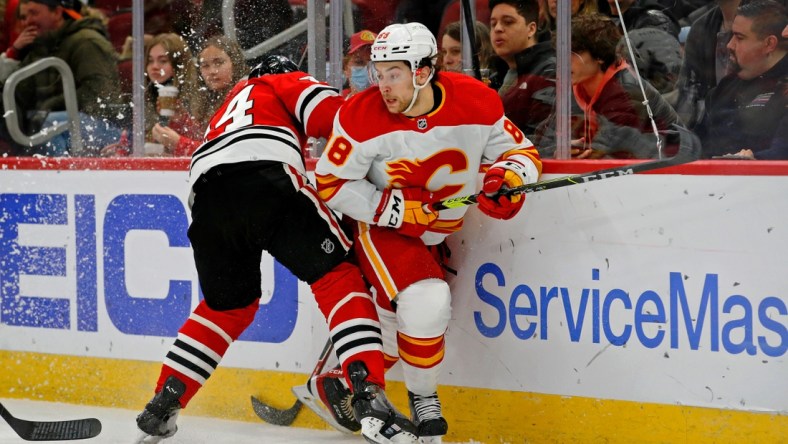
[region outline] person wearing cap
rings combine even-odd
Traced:
[[[371,46],[375,39],[376,34],[368,30],[363,30],[355,33],[351,36],[348,51],[343,59],[344,73],[347,82],[347,86],[342,93],[344,97],[349,97],[360,91],[362,91],[371,85],[369,70],[369,65],[371,54]]]
[[[120,103],[119,81],[116,54],[107,37],[106,30],[99,18],[81,16],[73,0],[20,0],[20,18],[23,28],[21,34],[0,58],[0,81],[4,84],[10,74],[21,68],[48,57],[58,57],[67,63],[74,76],[77,100],[81,118],[83,137],[89,148],[99,148],[117,139],[120,132],[114,120],[119,111],[115,105]],[[59,72],[53,69],[47,69],[21,81],[17,87],[16,94],[22,127],[29,133],[36,131],[48,124],[66,119],[64,94]],[[32,147],[20,147],[20,154],[64,155],[68,153],[69,140],[67,132],[59,135],[43,146]]]

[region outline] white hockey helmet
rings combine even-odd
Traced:
[[[414,74],[420,66],[423,59],[430,59],[433,69],[438,55],[436,39],[425,25],[415,22],[403,24],[392,24],[383,29],[377,36],[372,46],[371,57],[372,62],[405,61],[409,63]]]

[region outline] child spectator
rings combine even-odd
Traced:
[[[608,17],[598,13],[573,17],[571,33],[571,72],[574,96],[579,113],[573,115],[572,157],[587,158],[614,157],[619,158],[652,158],[658,155],[656,138],[652,131],[650,119],[644,105],[639,83],[629,69],[629,65],[617,56],[616,47],[620,38],[620,33],[615,23]],[[673,109],[647,81],[642,81],[658,130],[667,130],[671,124],[680,122]],[[537,130],[536,144],[542,153],[552,156],[555,148],[554,115]]]
[[[440,44],[440,58],[439,62],[442,69],[447,71],[462,72],[462,45],[461,47],[462,22],[456,21],[450,23],[445,27]],[[489,65],[494,54],[490,37],[490,30],[484,23],[477,21],[474,23],[475,45],[478,51],[478,56],[480,69],[487,71],[487,75],[482,71],[482,78],[489,80]]]
[[[152,136],[154,140],[164,145],[165,151],[175,156],[190,156],[202,142],[202,136],[211,117],[223,102],[233,86],[247,74],[248,70],[242,49],[237,42],[223,35],[219,35],[208,39],[199,55],[198,60],[200,79],[198,91],[192,99],[192,107],[193,127],[198,131],[199,137],[190,137],[177,131],[173,127],[156,123],[152,129]]]
[[[154,126],[161,123],[192,139],[202,138],[202,131],[191,117],[192,108],[197,87],[196,72],[191,51],[182,37],[171,32],[155,35],[146,49],[146,68],[145,111],[146,141],[164,144],[155,139],[153,132]],[[167,86],[175,86],[178,90],[175,111],[173,116],[159,116],[159,89]],[[130,153],[129,139],[125,133],[118,143],[110,145],[102,150],[102,155],[108,156]],[[174,145],[162,148],[164,155],[173,155]]]

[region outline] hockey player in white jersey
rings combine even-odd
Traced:
[[[338,108],[345,102],[334,89],[297,70],[296,64],[282,56],[270,56],[235,86],[210,122],[204,143],[193,154],[190,169],[190,183],[193,191],[192,222],[188,230],[204,300],[199,303],[182,327],[162,366],[154,397],[136,419],[140,433],[137,442],[152,443],[173,435],[177,430],[176,417],[213,373],[230,345],[250,325],[258,309],[261,292],[260,256],[265,250],[300,279],[308,283],[326,320],[347,382],[354,386],[353,411],[367,441],[382,444],[411,444],[417,442],[416,429],[409,419],[398,413],[386,399],[381,335],[375,305],[358,268],[346,260],[353,243],[333,213],[323,204],[306,175],[302,152],[307,136],[328,137]]]
[[[539,180],[542,165],[534,146],[505,115],[498,95],[479,81],[463,74],[436,72],[437,44],[429,29],[418,23],[390,25],[381,31],[372,46],[372,58],[379,85],[353,96],[338,112],[327,149],[316,165],[317,190],[329,206],[354,220],[354,250],[365,278],[374,286],[388,370],[398,359],[402,365],[413,419],[422,442],[439,442],[448,429],[437,393],[439,373],[444,356],[444,336],[451,315],[451,295],[442,267],[442,240],[460,229],[467,206],[433,213],[424,208],[430,201],[475,194],[479,168],[486,168],[478,208],[495,219],[511,219],[523,205],[525,195],[505,197],[498,191]],[[337,371],[317,376],[309,383],[334,415],[341,415],[341,409],[334,409],[350,392],[337,390]]]

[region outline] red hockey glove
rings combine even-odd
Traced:
[[[525,194],[516,194],[508,197],[499,193],[505,188],[512,188],[523,185],[525,181],[525,168],[522,164],[512,161],[501,161],[492,165],[485,175],[483,180],[482,193],[478,195],[477,199],[480,211],[495,219],[512,219],[522,207],[525,199]]]
[[[398,229],[401,234],[412,237],[420,237],[426,230],[429,225],[437,219],[437,214],[428,211],[423,208],[425,202],[430,202],[433,194],[420,188],[413,187],[401,189],[385,189],[375,214],[375,223],[380,226]]]

